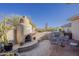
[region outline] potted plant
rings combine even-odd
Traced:
[[[11,27],[7,26],[6,25],[7,19],[4,19],[4,21],[0,23],[0,31],[1,35],[0,33],[0,38],[2,42],[4,45],[4,50],[7,51],[11,51],[13,46],[13,44],[11,42],[10,44],[7,38],[7,31],[11,29]]]
[[[11,51],[13,46],[13,44],[11,42],[10,44],[7,38],[7,35],[4,33],[3,37],[4,41],[4,50],[7,51]]]

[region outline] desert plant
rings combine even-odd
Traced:
[[[7,51],[11,51],[12,49],[13,44],[9,42],[7,36],[7,32],[12,29],[14,29],[10,26],[7,26],[7,22],[11,21],[10,20],[10,19],[4,17],[3,21],[0,23],[0,41],[3,45],[4,43],[4,50]]]
[[[11,26],[7,26],[6,23],[7,22],[10,20],[6,18],[4,18],[2,22],[0,24],[0,38],[1,42],[3,42],[6,46],[8,43],[7,34],[6,34],[8,30],[12,29],[12,27]]]
[[[37,26],[32,22],[31,18],[28,17],[31,25],[32,25],[32,29],[35,28],[36,30]]]
[[[12,24],[15,28],[19,23],[19,18],[21,17],[17,16],[13,16],[11,19]]]

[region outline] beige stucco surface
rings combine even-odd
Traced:
[[[33,32],[32,27],[32,25],[30,23],[29,18],[25,17],[24,20],[24,27],[23,31],[24,29],[24,34],[22,34],[22,28],[18,26],[16,35],[17,43],[19,43],[23,41],[23,35],[26,35]],[[14,35],[14,30],[9,30],[7,33],[8,40],[15,40],[14,37],[15,33]]]
[[[14,30],[10,30],[7,32],[7,36],[8,40],[14,40]]]
[[[73,37],[75,40],[79,40],[79,20],[75,20],[70,22],[72,23],[71,29],[73,36]]]

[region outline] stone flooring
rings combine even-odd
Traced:
[[[53,43],[51,46],[49,39],[53,38],[51,37],[50,36],[50,32],[49,35],[47,35],[45,36],[46,33],[42,33],[44,34],[40,33],[44,36],[41,36],[41,38],[46,39],[46,38],[49,40],[45,40],[41,41],[37,47],[33,49],[26,52],[21,53],[20,55],[23,56],[79,56],[79,48],[72,48],[67,46],[63,48],[57,45],[53,45]],[[48,38],[46,37],[49,36],[51,38]],[[40,40],[40,39],[39,38],[39,40]]]
[[[35,48],[29,51],[21,53],[20,55],[23,56],[47,56],[51,54],[49,54],[50,50],[50,44],[49,40],[45,40],[41,42],[40,42],[38,46],[38,47]]]
[[[79,49],[77,48],[64,47],[63,49],[62,47],[55,45],[51,45],[49,41],[50,40],[45,40],[41,42],[40,42],[38,47],[35,48],[31,50],[20,54],[22,56],[79,56]]]
[[[51,49],[50,56],[79,56],[79,48],[74,48],[66,46],[68,47],[62,47],[55,45],[51,45],[51,47],[50,51]]]

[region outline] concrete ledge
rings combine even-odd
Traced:
[[[24,52],[25,52],[32,49],[37,47],[39,43],[38,40],[33,40],[32,42],[28,42],[21,46],[17,44],[18,45],[13,46],[13,50],[12,51],[8,53],[4,52],[5,53],[0,53],[0,56],[13,55],[14,53],[19,56],[20,56],[19,53]]]
[[[32,41],[34,42],[29,42],[25,44],[24,45],[19,47],[16,51],[19,53],[27,51],[32,49],[38,46],[38,41],[36,40]]]

